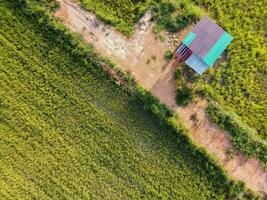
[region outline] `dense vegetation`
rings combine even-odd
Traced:
[[[133,32],[133,28],[134,24],[144,13],[147,10],[148,0],[129,0],[125,1],[119,0],[80,0],[81,5],[88,10],[93,12],[100,18],[105,21],[105,22],[114,26],[120,31],[127,35],[128,36]]]
[[[83,46],[60,26],[56,24],[38,7],[26,7],[31,5],[31,1],[7,1],[0,1],[0,124],[0,193],[1,199],[44,199],[53,198],[76,199],[88,198],[97,199],[139,199],[180,198],[199,199],[224,199],[237,193],[242,196],[247,195],[242,192],[241,187],[231,183],[220,169],[189,141],[186,135],[177,134],[183,129],[176,127],[176,129],[161,125],[141,108],[136,102],[163,122],[166,117],[170,117],[171,113],[162,106],[158,106],[158,101],[146,92],[139,88],[134,98],[129,96],[109,78],[100,68],[101,61],[90,49]]]
[[[198,7],[186,0],[179,1],[159,0],[153,0],[152,3],[153,19],[157,24],[156,29],[158,32],[164,29],[170,32],[174,33],[181,30],[190,24],[195,22],[200,19],[202,15],[203,15],[201,11]]]
[[[132,34],[134,25],[147,9],[152,8],[153,14],[153,19],[158,25],[155,30],[159,31],[163,29],[166,29],[171,32],[177,32],[191,23],[196,22],[201,16],[201,10],[186,0],[180,1],[178,3],[174,1],[172,3],[168,0],[126,0],[128,1],[115,0],[111,1],[107,0],[79,0],[80,4],[89,11],[93,12],[100,18],[107,23],[112,25],[120,31],[129,37]],[[179,12],[177,13],[177,9]]]
[[[252,129],[242,122],[238,116],[234,113],[230,112],[226,112],[218,103],[211,101],[210,100],[209,105],[207,112],[213,121],[218,124],[224,129],[228,131],[230,138],[236,149],[240,150],[241,151],[247,155],[247,156],[256,158],[263,162],[263,163],[266,169],[267,165],[267,143],[264,141],[256,137],[256,130]]]
[[[267,83],[266,72],[267,74],[266,39],[266,14],[267,6],[266,2],[254,0],[250,1],[244,0],[234,1],[232,0],[228,1],[220,0],[216,1],[210,0],[195,0],[193,1],[205,8],[210,14],[219,24],[233,35],[234,39],[227,51],[227,62],[221,64],[217,70],[213,73],[211,73],[211,79],[208,84],[204,84],[204,89],[222,105],[235,112],[240,116],[242,120],[257,130],[258,134],[257,135],[267,141],[267,94],[266,90]]]

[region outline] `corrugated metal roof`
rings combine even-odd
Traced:
[[[190,32],[183,41],[183,44],[187,45],[187,46],[195,39],[196,35],[195,33],[191,32]]]
[[[188,46],[193,52],[201,58],[205,57],[206,55],[221,36],[224,32],[224,30],[222,28],[212,21],[206,16],[205,16],[198,22],[192,31],[192,32],[196,34],[196,36],[195,38]]]
[[[197,73],[201,74],[212,65],[213,65],[216,60],[220,55],[226,48],[232,40],[234,38],[230,34],[226,32],[218,25],[211,20],[206,16],[201,19],[183,41],[183,44],[187,46],[193,53],[186,61],[185,63],[195,70]],[[180,54],[184,51],[179,52]]]
[[[206,71],[209,67],[204,61],[203,63],[203,60],[196,55],[194,54],[193,54],[184,62],[189,66],[195,71],[199,74],[201,74]]]
[[[203,58],[203,61],[209,65],[209,66],[213,65],[216,60],[226,48],[228,45],[233,39],[233,38],[229,33],[225,32],[223,34],[215,44],[210,50],[207,55]]]

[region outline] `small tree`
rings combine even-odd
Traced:
[[[181,86],[183,87],[177,89],[176,100],[177,104],[181,106],[185,106],[193,100],[193,94],[194,94],[192,89],[185,86]]]

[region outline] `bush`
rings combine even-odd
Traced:
[[[193,98],[194,94],[193,89],[189,88],[185,86],[181,86],[183,87],[177,89],[176,100],[177,104],[181,106],[185,106],[193,100]]]
[[[174,75],[175,80],[179,80],[183,78],[183,76],[182,72],[183,74],[182,69],[177,67],[175,70]]]
[[[171,60],[173,57],[173,52],[171,50],[167,50],[164,55],[165,60]]]
[[[200,10],[193,4],[186,2],[182,2],[177,6],[169,2],[165,2],[160,0],[161,1],[154,2],[152,8],[153,14],[153,18],[159,26],[163,27],[164,28],[168,31],[174,33],[181,30],[185,27],[191,23],[195,22],[201,18]],[[178,14],[174,14],[175,10],[179,10]]]
[[[160,120],[162,124],[163,122],[164,124],[165,119],[173,116],[173,114],[165,105],[160,103],[158,99],[156,97],[152,96],[150,92],[145,90],[140,86],[136,86],[134,98],[137,103],[141,105],[145,110],[150,112],[152,115],[154,117]]]

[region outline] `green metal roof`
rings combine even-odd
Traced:
[[[188,46],[195,38],[196,36],[196,34],[192,32],[189,32],[187,36],[184,38],[183,43],[184,44]]]
[[[217,42],[214,45],[203,59],[204,62],[210,66],[213,65],[216,60],[226,48],[228,45],[233,39],[233,38],[229,33],[225,32],[224,32]]]

